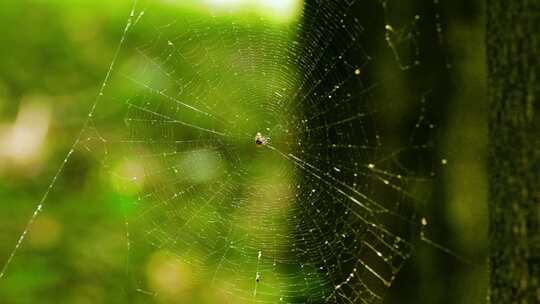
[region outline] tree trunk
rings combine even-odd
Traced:
[[[489,109],[489,153],[488,157],[490,226],[490,249],[489,260],[490,272],[489,303],[540,303],[540,107],[540,0],[487,0],[487,40]]]

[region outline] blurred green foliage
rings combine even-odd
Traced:
[[[22,112],[41,113],[50,118],[39,126],[48,128],[48,134],[27,148],[37,151],[29,156],[9,154],[6,145],[0,155],[0,263],[8,257],[26,223],[80,130],[109,66],[131,8],[130,1],[25,1],[1,1],[0,11],[0,135],[7,134]],[[103,165],[103,145],[90,141],[86,144],[91,153],[78,149],[47,199],[45,211],[38,217],[5,277],[0,280],[0,303],[144,303],[156,300],[184,303],[219,303],[219,295],[211,294],[204,284],[196,284],[174,298],[155,298],[152,289],[160,284],[147,275],[149,268],[167,273],[166,269],[175,268],[181,273],[189,272],[190,265],[177,264],[166,249],[160,250],[143,241],[128,245],[126,233],[126,216],[130,216],[133,193],[124,182],[115,180]],[[485,107],[483,97],[483,54],[478,42],[471,45],[470,41],[483,41],[479,13],[470,14],[471,8],[457,4],[446,4],[441,7],[448,60],[453,66],[449,78],[452,84],[444,94],[450,96],[449,104],[433,104],[434,110],[444,117],[437,135],[437,153],[448,162],[438,173],[435,200],[422,207],[429,216],[433,232],[432,239],[460,255],[470,257],[475,265],[466,264],[421,242],[411,262],[407,265],[391,291],[386,303],[477,303],[482,299],[485,282],[483,260],[486,248],[485,239],[486,224],[484,166],[485,124],[481,115]],[[199,20],[205,16],[198,5],[172,5],[170,1],[155,1],[146,8],[165,20],[177,15]],[[149,23],[142,23],[130,38],[128,45],[141,45],[156,37],[156,29]],[[105,117],[102,127],[111,121],[117,123],[124,118],[123,113],[116,113],[117,104],[103,103],[99,113]],[[234,91],[237,100],[242,100],[242,89],[256,87],[248,76],[229,82],[227,89]],[[133,83],[114,87],[119,92],[107,92],[108,96],[123,96],[122,90],[132,90]],[[216,50],[212,55],[219,61],[228,58],[227,50]],[[240,104],[228,104],[230,116],[243,110]],[[129,62],[120,59],[118,70],[129,71]],[[259,18],[253,11],[244,11],[239,18]],[[257,163],[248,170],[264,173],[266,167]],[[226,79],[228,75],[220,75],[216,70],[216,77]],[[257,118],[257,112],[243,115]],[[244,125],[240,129],[252,131],[250,126]],[[265,88],[261,91],[250,94],[267,94]],[[275,27],[286,26],[279,21]],[[216,94],[206,98],[219,98]]]

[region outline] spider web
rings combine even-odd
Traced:
[[[214,302],[251,303],[380,303],[412,250],[412,239],[421,235],[422,224],[415,212],[418,189],[429,188],[431,165],[428,137],[431,126],[425,116],[425,94],[416,92],[404,97],[394,85],[422,72],[421,51],[416,43],[422,16],[412,15],[393,25],[389,17],[391,2],[374,1],[310,1],[303,4],[296,19],[282,21],[256,13],[242,15],[222,10],[169,15],[155,14],[151,3],[138,3],[132,11],[113,62],[80,134],[51,183],[3,270],[3,275],[72,153],[79,151],[94,155],[114,180],[118,190],[130,197],[126,205],[126,242],[129,257],[138,250],[135,243],[149,243],[189,269],[190,281],[205,285]],[[163,292],[142,278],[140,267],[130,262],[128,268],[137,292],[166,299],[177,295]],[[260,148],[254,143],[257,132],[264,136],[265,142]]]

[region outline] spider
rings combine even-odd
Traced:
[[[264,137],[260,132],[257,132],[255,138],[255,143],[257,147],[261,147],[267,144],[268,142],[268,138]]]

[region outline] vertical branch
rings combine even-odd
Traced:
[[[488,303],[540,303],[540,112],[540,15],[540,0],[487,0],[487,33],[488,83],[490,111],[489,116],[489,151],[488,159],[490,227],[490,252],[489,256],[490,276],[490,286],[488,296]]]

